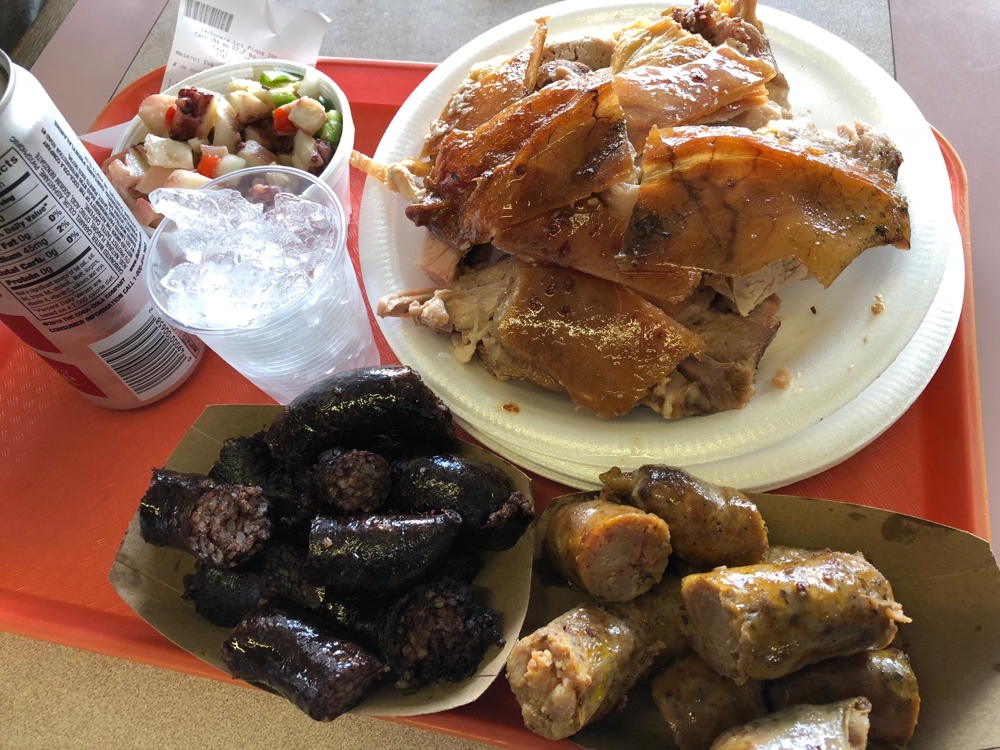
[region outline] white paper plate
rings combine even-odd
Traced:
[[[826,128],[857,118],[888,132],[904,155],[898,186],[910,201],[912,249],[874,248],[857,259],[828,290],[810,279],[782,289],[782,328],[760,363],[757,394],[744,410],[666,422],[644,407],[618,419],[602,420],[559,395],[522,382],[499,383],[475,364],[454,361],[448,339],[399,318],[379,321],[399,360],[416,368],[469,432],[495,451],[535,471],[572,486],[593,487],[598,472],[613,464],[628,468],[653,461],[691,468],[707,479],[748,488],[772,488],[818,472],[853,454],[891,425],[923,390],[946,352],[958,322],[964,287],[964,266],[946,168],[932,131],[912,101],[885,71],[849,44],[813,25],[782,12],[761,8],[759,13],[790,86],[792,109]],[[427,77],[397,112],[374,157],[386,163],[419,153],[425,133],[474,63],[524,47],[539,16],[550,15],[549,40],[611,30],[639,17],[653,18],[663,9],[662,3],[564,2],[515,18],[462,47]],[[403,215],[404,200],[370,180],[365,188],[360,210],[359,243],[363,275],[372,304],[388,292],[429,286],[428,278],[412,265],[420,252],[425,230],[412,225]],[[771,375],[784,366],[795,376],[791,389],[772,388]],[[877,293],[884,299],[885,311],[875,317],[870,310]]]

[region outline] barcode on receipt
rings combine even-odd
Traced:
[[[234,15],[223,10],[196,0],[184,0],[183,7],[183,12],[185,16],[191,19],[210,26],[225,32],[229,31]]]

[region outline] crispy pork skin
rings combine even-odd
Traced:
[[[625,285],[670,314],[677,311],[691,297],[703,277],[700,272],[677,268],[651,272],[630,273],[621,269],[615,259],[623,241],[637,192],[636,185],[619,187],[614,193],[591,197],[504,228],[494,237],[493,244],[507,253],[549,264],[572,268],[606,280]]]
[[[909,622],[900,605],[894,601],[890,584],[880,572],[860,555],[829,551],[797,563],[781,565],[763,564],[717,569],[710,572],[686,576],[681,587],[686,611],[680,623],[696,650],[718,672],[742,684],[749,679],[775,679],[822,660],[888,646],[896,634],[898,622]]]
[[[540,19],[536,24],[535,32],[526,47],[512,57],[492,65],[488,64],[477,66],[459,89],[451,98],[437,121],[432,124],[424,146],[422,156],[432,156],[438,152],[443,136],[453,130],[472,130],[486,122],[501,111],[535,90],[540,64],[544,53],[547,30],[545,19]]]
[[[723,0],[717,3],[713,0],[703,0],[688,8],[675,8],[670,11],[670,16],[685,29],[705,38],[713,47],[731,41],[742,45],[749,55],[760,58],[772,66],[778,74],[768,83],[769,97],[782,107],[787,107],[789,86],[783,74],[779,70],[764,28],[756,15],[757,0]]]
[[[894,188],[895,182],[891,175],[837,152],[784,141],[766,133],[727,127],[684,127],[651,132],[643,153],[643,173],[637,201],[618,263],[624,268],[647,270],[676,266],[736,277],[754,273],[774,262],[792,256],[805,266],[826,287],[865,249],[883,245],[909,246],[909,220],[906,201]]]
[[[405,209],[407,217],[419,226],[426,226],[460,249],[488,242],[503,227],[567,205],[627,181],[634,181],[634,154],[627,139],[624,116],[613,88],[610,71],[599,71],[592,74],[557,82],[512,104],[474,130],[452,130],[443,138],[431,173],[424,180],[426,195]]]
[[[643,66],[632,68],[615,75],[614,84],[627,120],[630,140],[636,151],[642,150],[651,128],[726,122],[741,113],[766,103],[768,96],[765,84],[775,76],[775,70],[762,59],[744,56],[733,45],[725,44],[715,48],[704,57],[674,67]]]
[[[713,45],[699,35],[691,33],[671,17],[667,16],[651,22],[639,20],[620,30],[609,64],[616,74],[632,69],[648,66],[666,68],[683,65],[707,56],[713,50]]]

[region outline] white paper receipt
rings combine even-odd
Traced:
[[[251,59],[278,58],[297,61],[307,65],[315,65],[323,37],[331,18],[314,11],[286,6],[270,0],[181,0],[173,42],[162,87],[163,91],[191,75],[217,65]]]

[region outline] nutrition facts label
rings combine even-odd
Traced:
[[[73,148],[57,123],[50,123],[33,139],[42,149],[36,152],[12,137],[10,148],[0,154],[0,282],[44,328],[52,332],[71,330],[112,309],[138,281],[145,244],[143,234],[97,171],[97,167]],[[59,174],[49,165],[54,162],[62,169]]]

